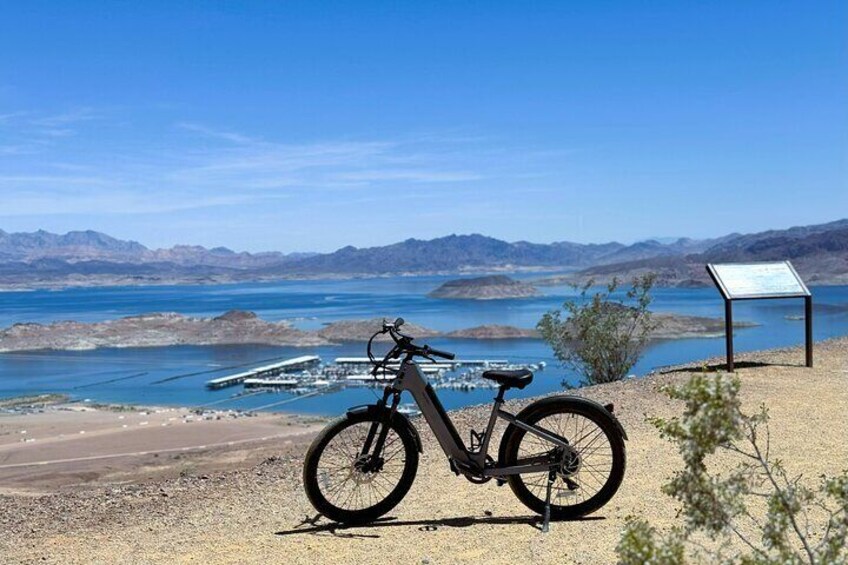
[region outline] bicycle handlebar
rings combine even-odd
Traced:
[[[397,359],[404,353],[411,356],[419,356],[427,358],[433,361],[432,357],[439,357],[445,359],[452,360],[456,358],[454,353],[434,349],[426,345],[420,347],[412,344],[414,338],[400,333],[399,329],[404,323],[403,318],[398,318],[393,322],[388,322],[384,320],[383,325],[381,330],[374,333],[369,340],[367,346],[367,350],[368,358],[375,367],[371,372],[375,377],[380,368],[386,368],[390,360]],[[373,355],[371,350],[373,341],[377,336],[388,333],[396,345],[386,354],[382,361],[378,361]]]
[[[445,359],[452,360],[456,357],[454,353],[438,350],[428,347],[430,346],[425,346],[425,349],[428,350],[429,355],[439,357]]]

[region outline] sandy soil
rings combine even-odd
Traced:
[[[579,394],[613,404],[629,435],[627,473],[622,488],[607,506],[585,520],[553,523],[550,534],[541,534],[536,519],[514,498],[508,487],[499,488],[492,482],[478,487],[451,473],[432,436],[418,423],[425,445],[417,479],[405,501],[379,523],[357,528],[339,527],[315,516],[303,493],[299,479],[304,443],[277,444],[274,457],[240,470],[200,475],[192,473],[137,485],[107,486],[44,496],[2,496],[0,553],[5,563],[315,563],[514,563],[518,562],[603,564],[615,562],[615,547],[627,515],[641,515],[662,528],[675,525],[675,505],[659,488],[680,465],[679,455],[645,420],[645,415],[672,416],[681,410],[658,391],[660,385],[689,377],[685,370],[580,390]],[[818,345],[815,369],[801,368],[801,350],[783,350],[744,356],[753,366],[740,365],[744,406],[752,412],[764,401],[771,411],[772,450],[784,459],[789,471],[809,477],[840,472],[848,460],[848,413],[848,338]],[[460,430],[484,426],[486,407],[452,412]],[[527,401],[508,403],[513,410]]]
[[[324,423],[323,419],[290,415],[263,414],[250,416],[224,411],[195,412],[184,408],[118,409],[105,407],[97,409],[72,404],[51,406],[39,412],[0,415],[0,494],[34,494],[55,492],[107,484],[166,478],[190,471],[218,471],[261,459],[264,448],[275,448],[281,442],[306,442]]]

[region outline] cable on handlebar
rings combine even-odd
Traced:
[[[382,329],[374,333],[368,341],[367,348],[368,359],[374,367],[370,373],[375,377],[381,367],[385,375],[389,370],[388,365],[390,360],[399,358],[402,353],[423,357],[435,363],[433,356],[449,359],[455,359],[455,354],[431,348],[425,344],[422,348],[411,343],[414,338],[401,333],[398,329],[403,323],[403,319],[399,318],[393,323],[389,323],[384,320]],[[381,362],[377,360],[372,351],[372,344],[376,337],[385,333],[389,334],[395,344],[385,356]]]

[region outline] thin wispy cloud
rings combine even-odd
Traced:
[[[38,153],[37,158],[8,160],[0,180],[4,201],[0,216],[78,214],[87,210],[102,214],[125,215],[194,210],[247,204],[292,197],[313,199],[345,193],[344,199],[353,197],[352,190],[367,198],[402,187],[472,184],[486,178],[482,163],[474,163],[475,151],[485,156],[485,150],[474,147],[484,139],[431,132],[422,136],[400,136],[396,139],[327,140],[299,143],[286,143],[196,122],[178,121],[161,133],[168,142],[158,151],[134,151],[118,142],[104,150],[80,152],[76,144],[102,134],[99,130],[90,134],[85,126],[105,120],[103,114],[88,108],[47,115],[18,112],[5,115],[4,130],[25,141],[0,147],[0,158]],[[461,160],[444,152],[447,145],[465,154]],[[61,140],[64,129],[76,136],[75,142]]]
[[[28,114],[25,112],[19,111],[17,112],[12,112],[0,114],[0,125],[10,122],[14,119],[19,118]]]
[[[54,175],[44,174],[33,174],[31,175],[0,175],[0,186],[11,187],[25,185],[42,185],[45,183],[51,183],[57,185],[108,186],[112,186],[114,181],[107,177]]]
[[[0,145],[0,156],[13,156],[30,155],[37,152],[37,148],[32,144],[11,144],[7,145]]]
[[[260,143],[260,140],[241,134],[233,132],[219,130],[195,123],[185,122],[177,122],[176,127],[180,129],[201,134],[206,137],[218,139],[231,142],[237,144],[255,144]]]
[[[0,114],[0,150],[0,156],[11,156],[30,155],[48,152],[53,147],[67,138],[74,137],[81,131],[81,127],[89,123],[105,119],[103,114],[89,108],[79,108],[59,113],[40,113],[32,111],[17,111]]]
[[[40,116],[29,120],[32,125],[43,126],[51,128],[68,125],[100,119],[102,116],[96,112],[91,108],[79,108],[60,113]]]
[[[20,191],[10,198],[5,198],[1,217],[91,216],[95,215],[146,216],[154,214],[165,214],[214,208],[224,208],[243,204],[250,199],[237,194],[208,196],[202,199],[186,195],[170,195],[158,192],[143,194],[138,192],[109,190],[110,191],[68,194],[66,198],[58,198],[56,193],[45,193],[41,191]]]
[[[251,249],[330,249],[368,237],[381,237],[370,224],[371,217],[391,218],[389,226],[404,222],[395,215],[395,207],[410,207],[425,221],[422,230],[443,230],[426,224],[460,213],[446,205],[456,197],[474,203],[480,194],[505,196],[503,180],[532,174],[541,160],[513,146],[506,151],[502,141],[461,131],[409,132],[390,137],[322,138],[296,142],[196,121],[178,120],[140,127],[131,116],[86,110],[52,114],[16,113],[0,124],[0,132],[12,140],[7,151],[0,145],[0,224],[65,229],[98,229],[155,245],[167,246],[176,243],[203,243]],[[259,242],[243,234],[257,232],[280,238],[301,234],[320,218],[333,222],[333,230],[317,231],[312,242]],[[484,211],[479,208],[461,213],[467,218],[503,217],[506,209]],[[426,210],[435,206],[440,210],[427,217]],[[62,129],[72,130],[73,134],[61,136]],[[338,235],[350,228],[350,235]]]
[[[169,178],[175,181],[198,186],[208,186],[226,182],[244,189],[258,190],[288,188],[327,189],[367,187],[376,183],[401,181],[421,184],[480,180],[482,175],[472,171],[454,169],[441,162],[438,156],[422,149],[420,141],[390,140],[333,141],[299,144],[278,143],[262,140],[244,134],[220,130],[197,124],[179,123],[179,127],[208,137],[231,142],[233,146],[190,153],[187,158],[195,163],[171,172]]]
[[[378,169],[338,174],[339,180],[346,180],[363,182],[408,181],[427,183],[456,182],[473,181],[483,179],[483,175],[477,173],[458,171],[433,171],[410,169]]]

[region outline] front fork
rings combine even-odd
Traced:
[[[400,400],[401,393],[388,388],[384,392],[383,398],[378,403],[380,415],[379,419],[375,419],[370,426],[365,442],[358,458],[357,464],[362,472],[376,472],[381,470],[383,461],[381,456],[391,421],[395,414]],[[391,410],[384,410],[391,396]]]

